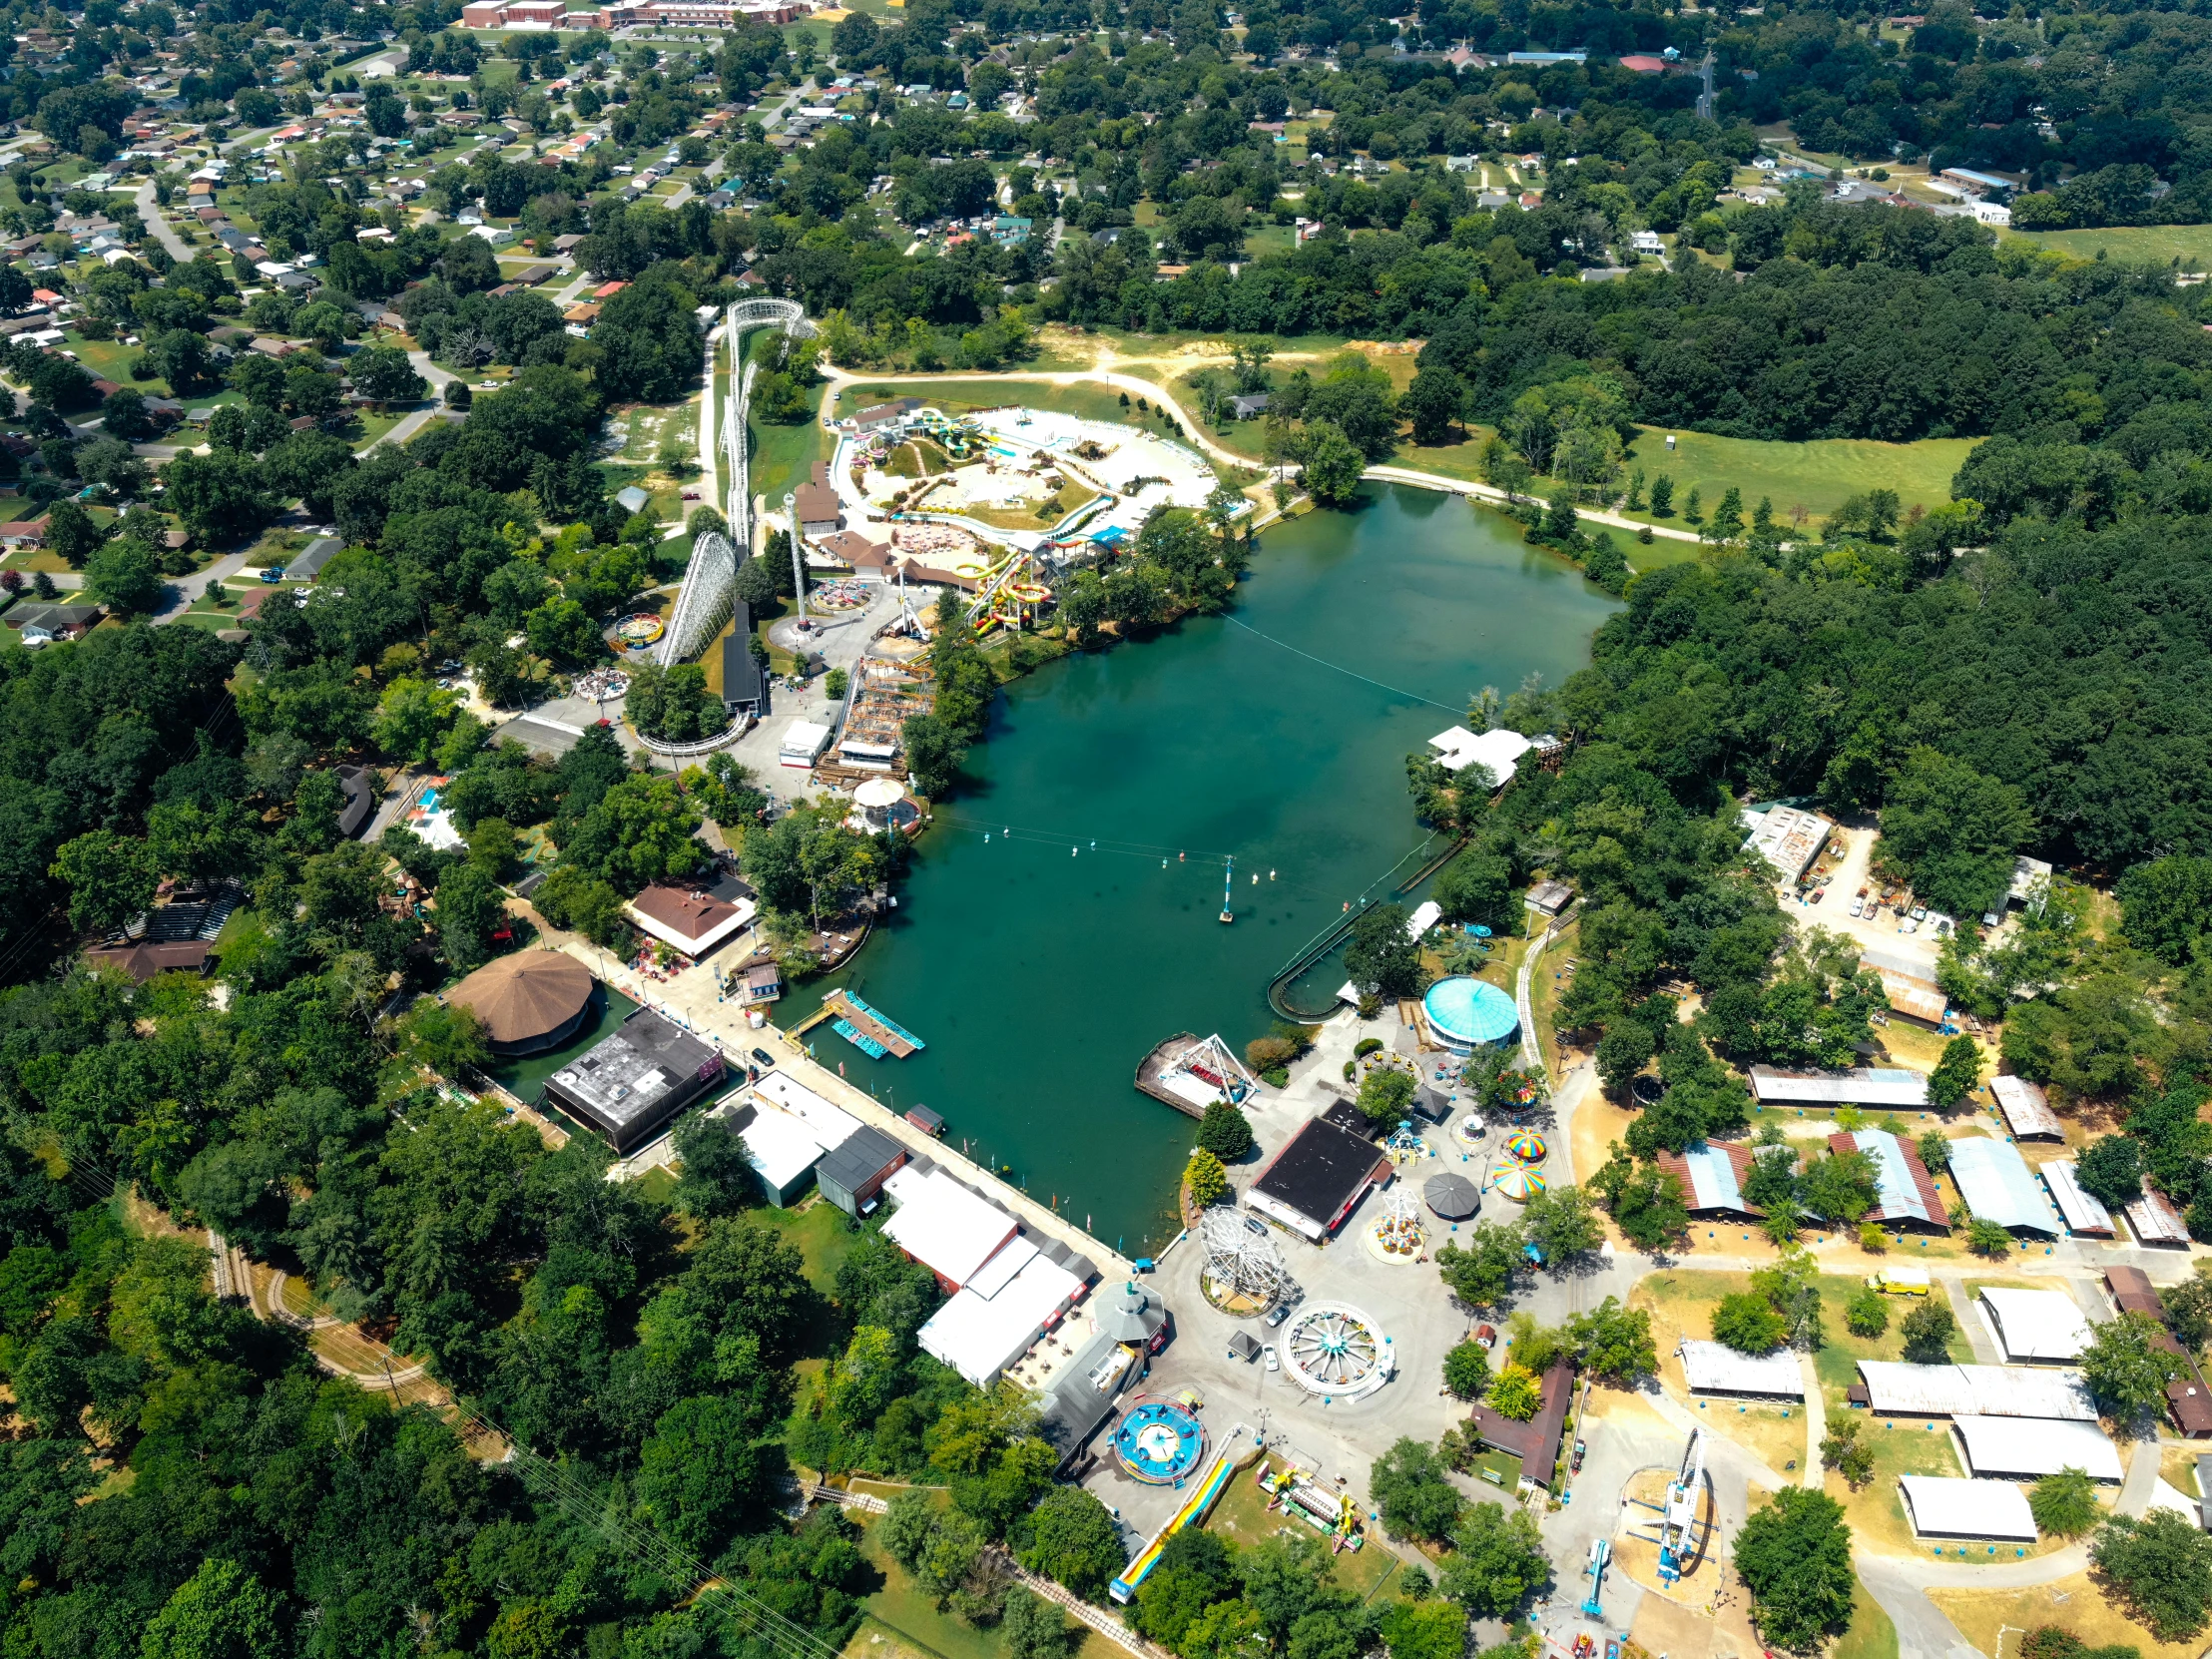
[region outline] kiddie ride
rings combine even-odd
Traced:
[[[1257,1475],[1257,1485],[1270,1495],[1269,1508],[1293,1515],[1330,1537],[1333,1552],[1361,1550],[1365,1540],[1357,1530],[1358,1516],[1357,1507],[1349,1496],[1329,1491],[1315,1484],[1305,1472],[1287,1463],[1277,1470],[1263,1459]]]

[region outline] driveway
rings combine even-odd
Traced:
[[[151,620],[157,626],[176,622],[213,587],[246,568],[251,552],[243,551],[222,558],[202,571],[173,581],[167,585],[170,597],[162,610],[154,614]]]

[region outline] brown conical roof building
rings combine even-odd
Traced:
[[[526,1053],[552,1046],[572,1034],[582,1020],[598,983],[586,966],[562,952],[538,949],[519,951],[496,958],[464,978],[445,994],[448,1003],[469,1008],[479,1018],[492,1049],[503,1054]]]

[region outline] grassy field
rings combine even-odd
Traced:
[[[2086,260],[2094,260],[2101,253],[2110,260],[2168,265],[2178,260],[2185,269],[2212,269],[2212,224],[2047,232],[2004,232],[1999,235]]]
[[[900,378],[894,382],[878,382],[845,389],[835,410],[840,417],[894,397],[917,396],[952,413],[1003,406],[1011,402],[1062,413],[1078,418],[1138,425],[1147,425],[1147,418],[1136,411],[1133,400],[1125,407],[1120,392],[1109,386],[1092,384],[1056,385],[1033,382],[1008,382],[1001,388],[988,379],[946,380]]]
[[[860,1551],[884,1580],[880,1589],[862,1599],[867,1617],[846,1650],[847,1659],[1005,1659],[1007,1650],[1000,1632],[978,1628],[948,1611],[941,1611],[879,1543],[875,1526],[870,1522],[861,1536]],[[1124,1650],[1093,1632],[1082,1630],[1082,1641],[1072,1647],[1071,1659],[1126,1659]]]
[[[1837,1640],[1831,1651],[1831,1659],[1899,1659],[1900,1649],[1898,1633],[1890,1618],[1863,1586],[1856,1587],[1852,1622],[1846,1633]]]
[[[2068,1630],[2091,1646],[2124,1645],[2144,1659],[2195,1659],[2204,1646],[2201,1639],[2163,1644],[2113,1606],[2085,1571],[2024,1590],[1936,1589],[1926,1593],[1980,1653],[1995,1654],[2003,1631],[2019,1632],[2053,1624]]]
[[[1311,1526],[1269,1508],[1267,1495],[1258,1487],[1252,1468],[1236,1473],[1208,1516],[1204,1526],[1242,1548],[1249,1548],[1281,1532],[1311,1538],[1321,1537]],[[1394,1575],[1401,1561],[1387,1548],[1372,1544],[1358,1552],[1332,1556],[1328,1571],[1333,1583],[1367,1600],[1373,1600]]]
[[[809,480],[814,461],[830,457],[833,446],[830,434],[821,426],[819,416],[823,388],[815,388],[805,393],[811,407],[808,420],[798,425],[776,425],[756,420],[750,423],[752,447],[748,474],[755,494],[765,497],[772,510],[781,510],[782,497]]]

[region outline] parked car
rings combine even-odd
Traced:
[[[762,1048],[756,1047],[751,1051],[752,1058],[756,1061],[765,1069],[774,1069],[778,1063],[775,1057]]]
[[[1277,1352],[1274,1346],[1272,1344],[1263,1346],[1262,1355],[1266,1369],[1270,1372],[1279,1372],[1281,1368]]]
[[[261,581],[268,583],[276,583],[280,582],[284,579],[285,571],[283,567],[269,567],[261,570],[258,574]]]
[[[1855,897],[1851,904],[1849,914],[1855,918],[1863,917],[1865,902],[1863,897]]]
[[[1267,1317],[1265,1323],[1270,1328],[1280,1327],[1290,1315],[1293,1306],[1287,1301],[1281,1301]]]

